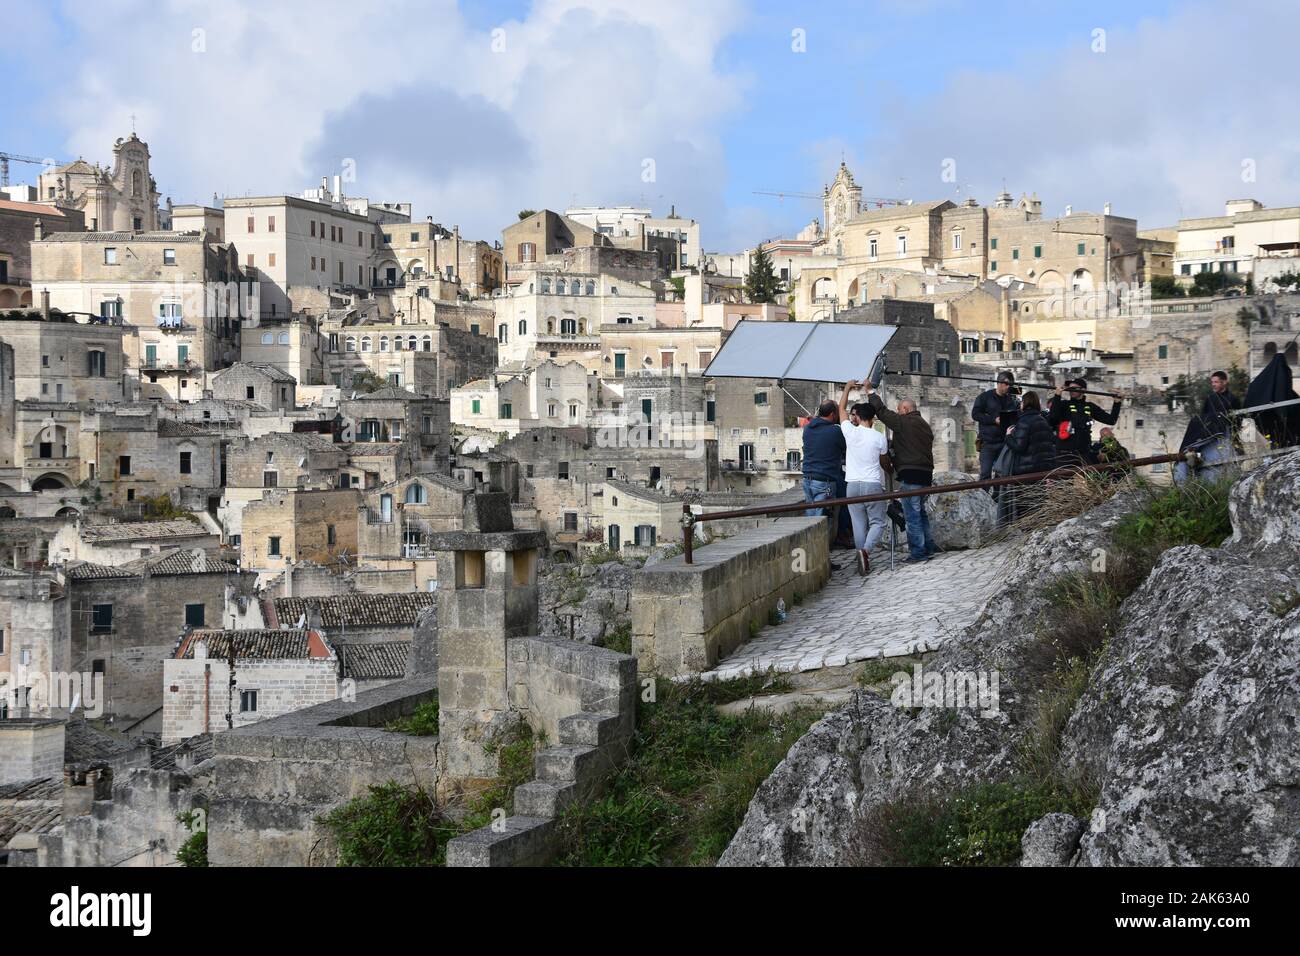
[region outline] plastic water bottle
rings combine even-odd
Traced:
[[[779,599],[776,607],[778,623],[784,623],[787,619],[786,605],[783,599]]]

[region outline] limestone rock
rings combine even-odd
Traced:
[[[547,564],[539,569],[539,636],[571,638],[590,644],[602,645],[608,633],[631,625],[630,604],[632,567],[616,561],[611,561],[599,565],[566,563]]]
[[[938,547],[944,550],[976,548],[997,528],[997,506],[991,495],[986,490],[970,490],[946,494],[927,496],[926,503],[933,540]],[[954,484],[977,480],[978,476],[957,472],[937,472],[933,479],[935,485]]]
[[[1056,812],[1048,814],[1031,824],[1022,838],[1022,855],[1020,866],[1027,867],[1062,866],[1069,865],[1078,847],[1080,837],[1088,827],[1086,822],[1070,814]]]
[[[1069,862],[1079,865],[1300,865],[1300,749],[1294,742],[1300,720],[1300,454],[1292,452],[1238,480],[1230,499],[1234,536],[1220,548],[1180,547],[1169,550],[1120,610],[1120,622],[1062,733],[1060,770],[1087,773],[1100,788],[1099,805],[1086,825],[1049,815],[1029,828],[1022,843],[1026,865]],[[1088,566],[1096,549],[1109,547],[1111,528],[1136,505],[1133,493],[1122,491],[1089,513],[1034,533],[1006,559],[1007,583],[989,599],[979,619],[924,663],[934,670],[999,670],[999,712],[984,718],[969,709],[902,709],[864,691],[812,727],[759,788],[720,865],[784,865],[872,863],[855,837],[874,808],[917,792],[950,793],[968,785],[1013,777],[1018,769],[1018,751],[1032,722],[1029,706],[1040,682],[1017,669],[1018,650],[1032,640],[1046,599],[1038,582]]]

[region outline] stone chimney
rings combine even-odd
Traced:
[[[101,765],[79,770],[68,770],[64,771],[63,817],[65,821],[71,818],[89,814],[95,801],[112,800],[113,771],[107,766]]]
[[[41,241],[45,239],[45,230],[43,222],[39,217],[33,222],[34,241]]]

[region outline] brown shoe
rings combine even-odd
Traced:
[[[866,550],[858,549],[858,555],[859,575],[866,576],[870,574],[870,567],[869,552]]]

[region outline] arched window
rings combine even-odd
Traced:
[[[287,331],[279,333],[279,344],[284,345],[290,344],[290,335]]]
[[[541,282],[541,292],[544,294],[549,294],[551,290],[551,284],[549,278],[543,278]]]
[[[422,340],[422,351],[429,352],[432,350],[432,341],[431,336],[425,335]]]
[[[547,318],[547,323],[546,328],[547,334],[554,334],[555,330],[555,321],[554,317]]]
[[[131,194],[133,197],[141,195],[141,175],[139,170],[133,170],[131,178]]]
[[[412,335],[408,338],[408,344],[409,350],[413,351],[417,351],[417,340],[416,336]]]
[[[427,503],[427,495],[425,487],[418,482],[413,482],[407,489],[405,495],[405,504],[413,504],[422,505]]]
[[[564,279],[558,279],[557,282],[557,294],[564,295],[566,292],[566,284]]]
[[[347,352],[356,352],[356,338],[352,336],[348,336],[346,340],[346,345],[345,347]]]
[[[561,320],[561,334],[570,335],[576,334],[577,328],[576,320],[572,318],[565,318]]]
[[[361,350],[363,353],[367,353],[371,351],[371,340],[369,336],[364,336],[361,340]]]
[[[595,285],[594,280],[588,280],[586,284],[586,295],[594,295],[595,291]]]
[[[274,334],[271,332],[266,332],[262,334],[261,341],[263,345],[269,345],[274,343]]]
[[[498,341],[503,344],[508,342],[508,326],[503,323],[498,326]]]
[[[527,324],[526,320],[520,320],[518,323],[518,333],[521,337],[527,335]]]
[[[579,334],[586,334],[587,329],[586,326],[586,321],[587,320],[583,319],[579,321],[578,326],[578,330]]]
[[[403,350],[404,344],[403,338],[399,335],[394,337],[393,345],[394,347],[394,351],[399,351]]]
[[[379,351],[386,353],[389,349],[389,340],[387,336],[381,336],[379,339]]]

